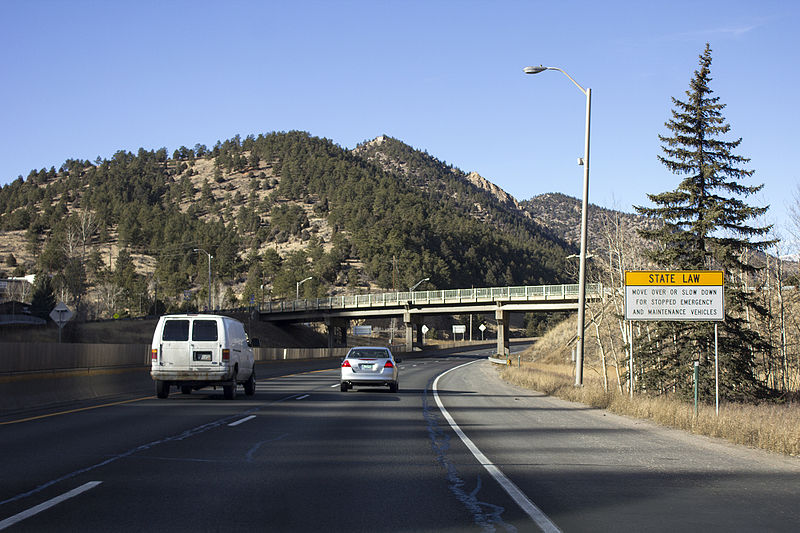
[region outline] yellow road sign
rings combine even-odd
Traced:
[[[648,286],[656,285],[673,286],[722,286],[724,281],[724,276],[722,271],[690,271],[631,271],[625,272],[625,285]]]
[[[625,273],[625,320],[644,320],[709,321],[724,321],[724,276],[722,271],[632,271]]]

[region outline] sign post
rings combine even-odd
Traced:
[[[59,343],[61,343],[61,333],[62,329],[67,322],[72,318],[73,314],[71,310],[62,302],[58,302],[54,308],[49,315],[54,322],[58,325],[59,329]]]
[[[461,335],[462,333],[462,341],[466,340],[465,339],[466,329],[466,325],[457,324],[453,324],[455,325],[452,325],[452,333],[453,331],[454,340],[456,340],[456,335],[460,333]]]
[[[724,320],[724,273],[720,271],[627,271],[625,275],[625,299],[624,306],[625,320],[631,322],[638,321],[715,321],[715,380],[716,412],[719,413],[719,391],[717,323]],[[695,376],[699,371],[695,365]],[[633,332],[631,327],[631,347]]]

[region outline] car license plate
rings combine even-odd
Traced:
[[[374,365],[372,364],[361,364],[360,367],[365,370],[370,370],[372,369]]]

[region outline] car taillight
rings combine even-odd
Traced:
[[[344,361],[341,366],[346,368],[350,368],[351,367],[351,363],[350,365],[349,360],[344,360]]]
[[[394,366],[391,360],[387,360],[384,366],[384,368],[393,368]]]
[[[151,361],[157,361],[158,357],[158,349],[151,349]]]
[[[230,350],[228,349],[223,349],[222,352],[222,361],[229,361],[230,359]]]

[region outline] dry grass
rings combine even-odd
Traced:
[[[768,404],[756,405],[724,404],[720,406],[720,415],[716,416],[714,406],[700,405],[698,415],[694,415],[694,405],[674,398],[637,395],[632,399],[613,390],[607,393],[603,390],[600,377],[585,374],[584,387],[574,388],[574,374],[572,365],[533,362],[524,364],[519,368],[513,366],[503,368],[500,372],[502,378],[513,384],[567,400],[605,409],[623,415],[650,420],[659,424],[707,436],[723,438],[737,444],[755,447],[782,454],[800,456],[800,406]]]

